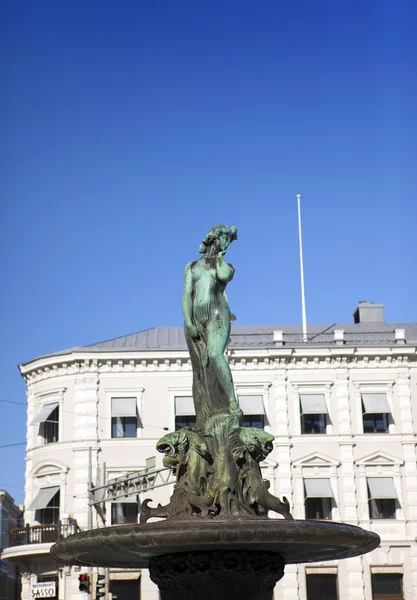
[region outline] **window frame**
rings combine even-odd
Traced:
[[[339,600],[340,596],[339,591],[338,577],[338,573],[323,573],[319,572],[315,573],[311,572],[306,572],[305,575],[306,597],[307,600],[320,600],[323,598],[322,591],[322,586],[319,586],[317,593],[314,593],[314,596],[309,593],[309,578],[330,577],[334,578],[336,596],[333,600]],[[310,579],[311,582],[314,579]],[[312,591],[315,592],[315,590]]]
[[[293,402],[293,411],[289,410],[289,419],[295,418],[294,435],[306,436],[317,435],[321,436],[334,434],[332,414],[331,389],[334,381],[327,381],[325,382],[314,382],[306,383],[292,382],[293,393],[288,397],[289,405]],[[324,397],[325,404],[327,409],[327,413],[325,413],[325,431],[322,433],[303,433],[302,428],[302,418],[301,395],[316,395],[321,393]],[[295,396],[294,401],[291,396]],[[305,415],[314,413],[305,413]],[[316,413],[318,415],[324,413]]]
[[[123,388],[105,388],[104,393],[105,402],[104,403],[105,409],[98,415],[98,426],[107,432],[107,437],[104,438],[111,441],[116,440],[132,440],[142,438],[143,434],[144,426],[142,419],[142,399],[145,388],[137,387]],[[112,437],[113,425],[113,420],[112,409],[112,400],[118,398],[136,398],[136,416],[137,420],[136,435],[135,437]],[[102,419],[107,419],[104,426],[102,426]]]
[[[235,394],[237,399],[239,400],[239,396],[260,396],[262,399],[264,409],[263,420],[263,430],[268,433],[271,433],[271,421],[269,401],[270,397],[269,389],[271,388],[272,384],[271,382],[265,382],[263,383],[252,383],[248,384],[242,383],[235,383]],[[249,417],[261,416],[258,413],[253,415],[246,415]]]
[[[371,571],[371,586],[372,600],[404,600],[404,580],[403,573],[375,573]],[[377,577],[385,577],[395,576],[401,579],[401,592],[393,594],[391,592],[386,594],[376,593],[374,590],[374,578]]]
[[[54,409],[46,420],[39,423],[39,434],[44,440],[44,445],[48,444],[57,443],[61,440],[59,439],[60,419],[60,407],[58,403],[58,406]],[[56,437],[57,439],[49,441],[46,435],[46,430],[48,429],[47,425],[49,422],[54,425],[49,429],[56,430]],[[58,410],[58,420],[53,420],[49,418]],[[45,434],[41,433],[40,434],[41,430],[45,430]],[[50,404],[44,404],[45,407]]]
[[[385,394],[388,405],[390,409],[390,413],[368,413],[371,414],[387,414],[388,430],[385,435],[393,434],[397,433],[397,428],[395,418],[393,396],[394,392],[393,387],[396,381],[392,380],[388,380],[375,382],[369,381],[352,381],[353,390],[353,404],[356,411],[356,428],[357,433],[365,435],[384,435],[384,432],[365,432],[364,425],[364,412],[365,408],[362,397],[363,394]]]
[[[40,525],[58,525],[60,518],[62,506],[61,505],[61,487],[52,498],[48,504],[48,506],[41,509],[34,509],[34,518],[36,522]],[[39,515],[43,517],[46,513],[44,511],[57,511],[55,516],[56,518],[46,522],[42,519],[39,519]],[[58,506],[49,506],[49,504],[57,497],[55,496],[59,496]],[[46,489],[50,486],[46,486],[43,488],[39,488],[39,493],[42,489]],[[50,513],[54,516],[54,512]]]
[[[52,443],[59,443],[64,441],[63,434],[63,430],[64,399],[67,388],[63,387],[36,394],[33,397],[33,411],[31,421],[35,418],[41,409],[46,406],[57,403],[59,411],[58,424],[58,440],[55,442],[46,442],[44,437],[40,432],[41,423],[34,423],[30,426],[33,428],[33,433],[32,442],[34,447],[48,445]],[[31,404],[30,399],[27,403]]]

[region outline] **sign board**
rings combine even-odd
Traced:
[[[31,595],[33,599],[42,598],[54,598],[56,595],[56,581],[48,581],[46,582],[41,582],[32,584]]]

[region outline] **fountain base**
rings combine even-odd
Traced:
[[[215,598],[222,600],[240,600],[245,597],[254,600],[271,600],[276,582],[283,577],[285,564],[283,558],[274,553],[265,552],[227,551],[221,550],[208,552],[181,553],[155,557],[150,560],[149,565],[150,577],[159,587],[161,594],[161,600],[211,600]]]

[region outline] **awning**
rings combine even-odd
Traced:
[[[45,488],[41,489],[38,494],[30,505],[28,510],[36,510],[46,508],[55,495],[59,492],[60,488],[61,487],[58,486],[54,487]]]
[[[300,399],[302,411],[302,414],[327,414],[328,412],[326,405],[325,398],[324,394],[300,394]]]
[[[195,409],[193,399],[191,396],[184,396],[186,397],[179,396],[175,396],[175,412],[176,416],[188,416],[195,415]]]
[[[245,415],[260,415],[265,414],[263,399],[263,395],[238,395],[238,399],[239,403],[241,409]]]
[[[112,398],[112,417],[137,417],[137,402],[135,397],[131,398]]]
[[[374,477],[370,478],[367,478],[367,481],[369,489],[369,499],[396,499],[398,498],[393,479],[392,477]]]
[[[49,404],[42,407],[36,416],[31,423],[32,425],[34,424],[38,424],[47,421],[52,412],[59,406],[59,403],[52,403],[54,404]]]
[[[306,498],[334,498],[329,478],[311,478],[309,479],[304,479],[305,490],[306,494]]]
[[[382,393],[366,393],[362,395],[362,399],[364,406],[365,414],[382,413],[392,413],[387,400],[386,394]]]

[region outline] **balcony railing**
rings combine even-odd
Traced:
[[[80,531],[80,529],[75,519],[70,519],[67,524],[60,521],[56,524],[44,525],[37,525],[31,526],[27,523],[25,527],[14,528],[9,531],[8,540],[8,546],[19,546],[28,544],[45,543],[49,543],[56,542]]]

